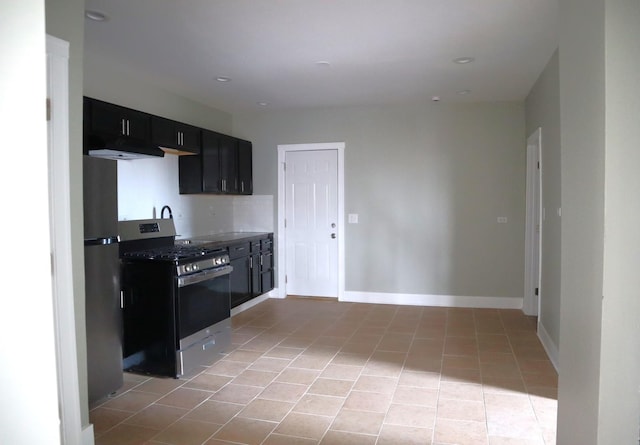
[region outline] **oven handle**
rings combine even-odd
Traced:
[[[201,271],[197,273],[181,277],[178,277],[178,286],[179,288],[209,280],[229,274],[233,271],[233,267],[229,265],[220,268],[205,270]]]

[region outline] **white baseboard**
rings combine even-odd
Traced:
[[[544,326],[539,320],[537,327],[537,334],[550,360],[557,372],[559,372],[559,352],[558,347],[553,341],[544,327]]]
[[[88,425],[88,426],[83,429],[81,435],[82,445],[93,445],[95,444],[93,423]]]
[[[523,298],[492,297],[476,296],[425,295],[423,294],[404,294],[386,293],[346,291],[340,301],[381,304],[450,307],[479,308],[514,309],[522,309],[523,302]]]

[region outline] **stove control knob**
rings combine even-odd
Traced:
[[[186,265],[185,267],[185,271],[187,272],[191,272],[192,270],[192,269],[191,265]]]
[[[194,264],[193,267],[193,271],[197,271],[199,268],[197,264]]]

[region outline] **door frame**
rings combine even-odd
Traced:
[[[539,126],[527,139],[527,147],[526,154],[527,158],[526,177],[526,213],[525,236],[525,264],[523,310],[526,315],[540,316],[540,302],[542,298],[541,275],[542,240],[543,218],[542,197],[542,130]],[[536,242],[536,225],[539,228]],[[538,296],[535,295],[535,288],[538,288]]]
[[[345,271],[344,248],[345,244],[344,203],[344,158],[345,142],[333,142],[327,143],[284,144],[277,146],[278,154],[278,190],[277,237],[278,285],[277,296],[284,299],[287,295],[286,288],[286,233],[285,229],[286,203],[285,197],[286,189],[286,181],[285,162],[287,152],[304,151],[332,150],[337,152],[337,223],[338,252],[337,291],[338,300],[343,301],[345,290]]]
[[[83,430],[82,426],[76,339],[76,324],[73,285],[71,234],[71,224],[69,144],[68,66],[69,52],[69,43],[53,36],[46,35],[47,53],[47,93],[50,110],[50,119],[48,123],[48,139],[51,249],[52,267],[52,290],[54,310],[54,324],[56,349],[58,394],[60,409],[60,423],[61,443],[94,444],[92,424]]]

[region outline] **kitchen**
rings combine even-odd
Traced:
[[[241,231],[207,222],[207,231],[192,233],[180,223],[181,234],[177,234],[173,211],[169,205],[163,205],[158,215],[155,206],[149,216],[130,219],[119,216],[119,195],[126,196],[137,187],[119,187],[119,164],[164,157],[166,153],[179,156],[179,189],[181,194],[217,193],[230,196],[252,194],[251,146],[249,142],[85,96],[83,108],[84,160],[83,158],[87,351],[90,407],[99,404],[123,385],[122,370],[176,378],[192,373],[196,367],[212,363],[231,347],[231,310],[239,312],[265,299],[274,286],[273,253],[273,232]],[[182,211],[175,216],[181,220]]]

